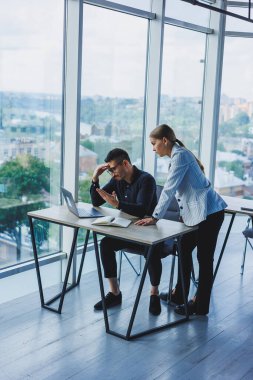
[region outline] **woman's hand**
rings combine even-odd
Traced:
[[[133,224],[143,226],[154,225],[156,224],[158,220],[151,217],[147,217],[149,218],[144,218],[140,220],[139,220]]]

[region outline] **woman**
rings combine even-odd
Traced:
[[[188,226],[199,225],[197,230],[183,236],[181,240],[181,245],[183,272],[186,296],[187,300],[190,286],[190,279],[192,264],[192,251],[197,246],[197,257],[199,264],[199,278],[198,287],[196,295],[192,300],[188,301],[189,314],[207,315],[209,311],[210,298],[213,280],[213,260],[218,234],[224,219],[224,208],[227,206],[223,199],[213,190],[207,178],[205,177],[203,167],[199,160],[185,147],[181,141],[177,139],[173,130],[168,125],[162,124],[154,129],[150,135],[150,140],[154,150],[160,157],[167,156],[171,158],[168,177],[158,203],[151,217],[140,220],[135,224],[144,226],[156,224],[159,219],[163,217],[171,200],[175,195],[179,205],[181,218],[184,223]],[[170,297],[171,301],[178,305],[175,310],[179,314],[185,314],[185,307],[183,303],[182,285],[179,275],[177,284]]]

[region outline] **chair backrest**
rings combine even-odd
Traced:
[[[179,207],[175,197],[173,197],[173,198],[167,209],[167,211],[165,215],[164,214],[164,219],[167,219],[175,221],[179,221],[180,214],[179,209]],[[159,200],[162,191],[164,186],[158,185],[156,187],[157,196],[157,200]]]

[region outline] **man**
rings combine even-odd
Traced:
[[[105,163],[98,166],[93,173],[92,184],[90,190],[91,198],[93,206],[99,206],[106,202],[112,206],[129,214],[141,218],[147,215],[152,215],[157,202],[156,191],[156,184],[154,178],[148,173],[140,170],[131,163],[128,153],[122,149],[117,148],[110,151],[105,159]],[[105,298],[106,307],[109,308],[121,304],[122,300],[122,296],[117,279],[117,264],[115,254],[116,251],[126,248],[134,248],[138,254],[144,254],[144,247],[130,242],[126,242],[116,238],[106,237],[101,240],[100,247],[101,260],[103,265],[105,278],[108,278],[109,282],[110,291]],[[150,260],[148,269],[151,283],[151,291],[149,311],[154,315],[160,314],[161,310],[158,287],[160,282],[162,268],[158,245]],[[106,170],[112,177],[110,181],[101,189],[99,186],[99,178]],[[102,310],[102,300],[94,305],[95,310]]]

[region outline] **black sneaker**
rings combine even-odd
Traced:
[[[108,293],[105,297],[105,302],[106,308],[110,308],[118,305],[122,303],[122,295],[121,291],[118,295],[114,295],[113,293],[109,292]],[[102,300],[100,301],[94,305],[94,309],[97,310],[103,310],[102,301]]]
[[[160,299],[158,295],[151,295],[150,298],[149,312],[154,315],[156,316],[160,314],[161,312],[161,308]]]

